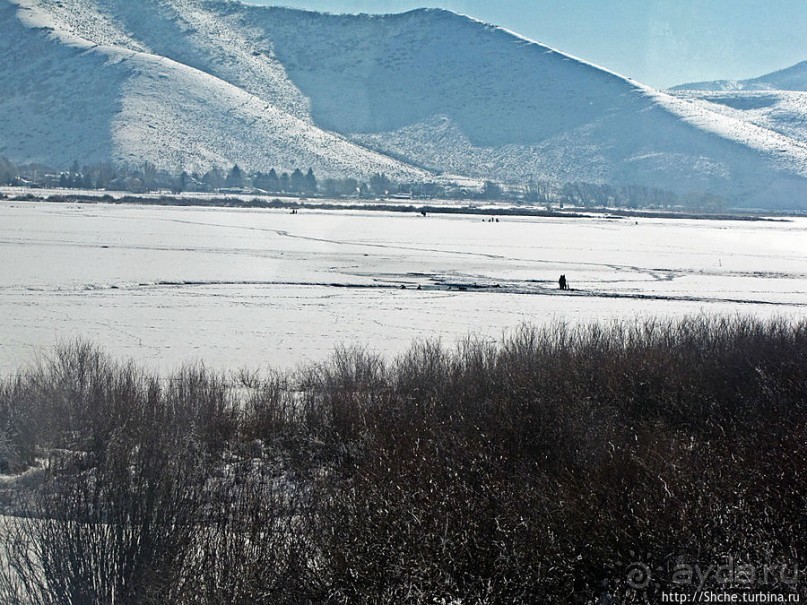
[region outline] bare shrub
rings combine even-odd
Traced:
[[[173,593],[204,502],[200,445],[176,424],[153,382],[141,381],[127,400],[134,410],[126,415],[122,425],[111,429],[105,424],[98,429],[104,433],[76,441],[94,445],[86,451],[55,450],[49,454],[46,473],[14,524],[5,554],[31,602],[54,603],[148,602],[170,600]],[[101,402],[87,402],[88,407],[102,406]],[[122,379],[130,377],[124,369]]]
[[[83,342],[62,348],[49,364],[0,384],[1,454],[7,469],[16,473],[42,458],[45,470],[18,476],[0,490],[6,510],[25,515],[5,520],[0,549],[0,599],[10,602],[23,593],[29,602],[59,602],[290,603],[413,603],[656,602],[662,592],[695,590],[671,584],[672,570],[681,561],[706,568],[730,561],[805,567],[807,468],[807,322],[700,316],[682,319],[571,326],[523,327],[498,344],[471,337],[452,350],[433,342],[419,342],[391,363],[363,349],[339,349],[328,362],[264,376],[242,372],[235,384],[199,366],[183,369],[165,381],[148,376],[131,365],[117,365]],[[630,584],[626,566],[643,564],[653,576],[644,588]],[[797,592],[805,586],[758,578],[754,589]]]

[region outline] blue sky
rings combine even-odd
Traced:
[[[473,16],[518,32],[530,38],[659,88],[686,82],[717,79],[740,79],[757,76],[807,60],[807,0],[404,0],[244,0],[250,4],[277,5],[340,13],[381,13],[400,12],[423,6],[444,8]]]

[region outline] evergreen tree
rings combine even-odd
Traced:
[[[285,192],[290,191],[290,178],[288,172],[283,172],[279,179],[279,190]]]
[[[296,168],[291,176],[290,183],[291,191],[298,193],[303,192],[306,184],[305,177],[299,168]]]
[[[221,172],[218,167],[214,167],[209,171],[202,177],[202,181],[206,184],[213,189],[218,189],[222,187],[224,180],[222,176]]]
[[[344,195],[353,196],[360,192],[360,187],[359,183],[356,179],[352,178],[343,179],[342,191]]]
[[[257,189],[264,190],[264,187],[266,179],[266,174],[260,171],[256,171],[251,177],[253,187]]]
[[[336,179],[330,178],[326,178],[322,183],[322,188],[324,195],[329,196],[336,196],[340,194],[339,187],[339,183]]]
[[[239,166],[235,164],[230,171],[227,176],[225,180],[225,187],[232,188],[242,188],[244,184],[243,174]]]
[[[280,180],[274,168],[272,168],[267,175],[268,184],[269,186],[268,191],[280,191]]]
[[[309,167],[308,171],[305,176],[305,185],[304,190],[308,193],[312,194],[317,192],[317,180],[311,167]]]
[[[259,189],[270,192],[275,192],[279,190],[279,180],[274,169],[271,169],[269,173],[257,172],[253,181],[254,186]]]

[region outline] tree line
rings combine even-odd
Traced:
[[[718,195],[700,192],[681,194],[658,188],[639,185],[616,185],[582,182],[557,183],[545,180],[532,179],[524,183],[506,184],[487,179],[478,187],[447,182],[396,182],[383,172],[374,174],[364,181],[351,176],[318,178],[311,167],[304,169],[298,167],[289,172],[276,170],[247,172],[236,163],[229,168],[214,166],[205,173],[184,171],[173,173],[159,169],[149,161],[135,166],[121,166],[106,162],[80,166],[77,160],[66,170],[58,171],[39,165],[17,166],[0,156],[0,185],[109,190],[139,193],[153,191],[188,192],[263,193],[308,196],[373,198],[392,196],[423,199],[501,200],[514,203],[537,204],[548,208],[569,206],[580,207],[677,208],[719,211],[728,208],[728,200]]]

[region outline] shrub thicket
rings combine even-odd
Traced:
[[[804,593],[807,544],[807,323],[699,317],[682,320],[574,327],[523,328],[499,344],[470,339],[450,351],[433,342],[418,343],[391,363],[365,350],[339,349],[328,362],[287,373],[222,375],[194,366],[162,379],[110,360],[86,342],[64,347],[39,368],[0,383],[0,470],[13,474],[3,485],[0,597],[4,602],[67,603],[150,602],[199,603],[559,603],[658,602],[662,592],[694,593],[698,589]]]

